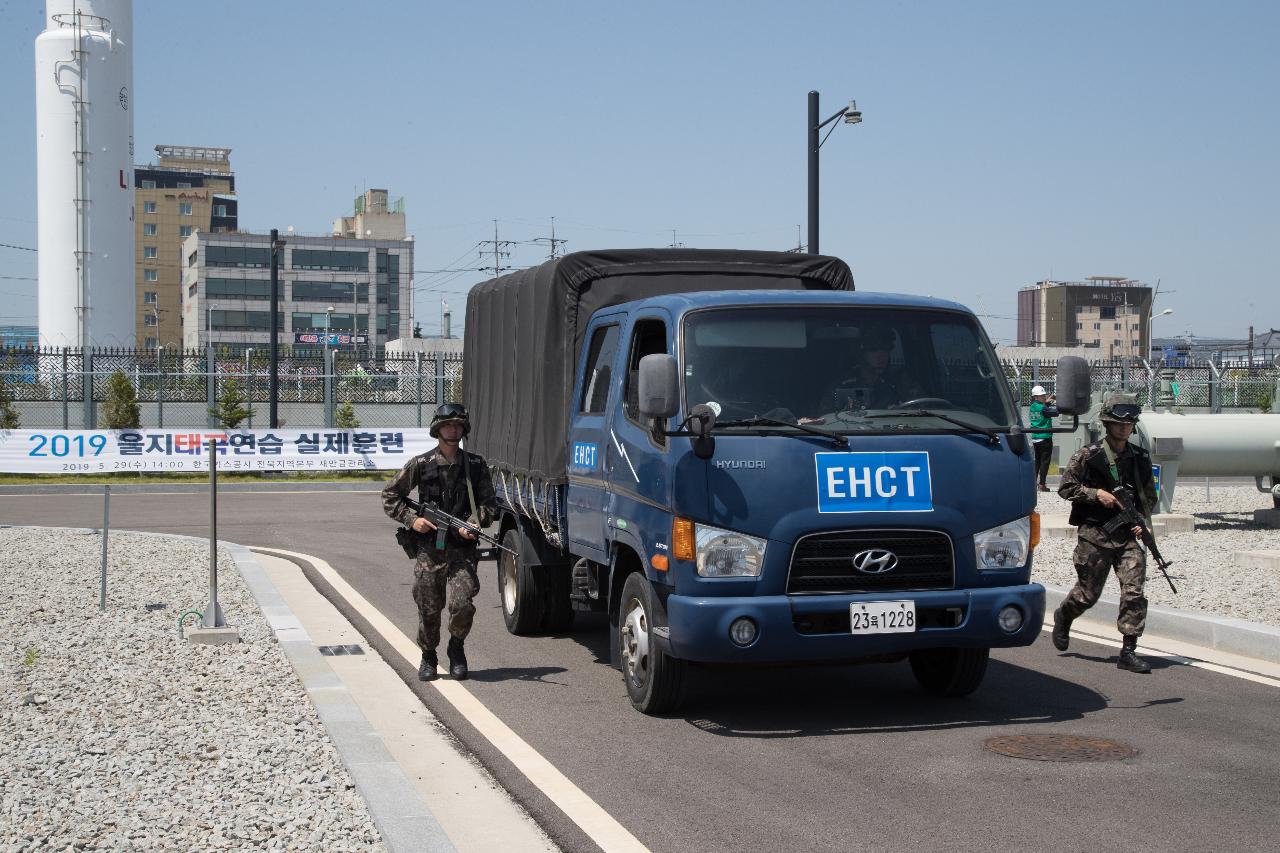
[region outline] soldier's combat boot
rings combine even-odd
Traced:
[[[435,649],[422,652],[422,657],[418,673],[418,677],[420,681],[433,681],[437,676],[438,657]]]
[[[1151,669],[1150,665],[1136,655],[1136,647],[1137,637],[1125,635],[1123,641],[1122,648],[1117,665],[1119,669],[1137,673],[1149,673]]]
[[[450,675],[456,680],[465,680],[468,676],[468,667],[463,646],[463,641],[455,637],[451,637],[448,644],[447,653],[450,664]]]
[[[1054,626],[1051,635],[1052,642],[1055,648],[1060,651],[1067,651],[1069,644],[1069,631],[1072,620],[1064,615],[1060,606],[1053,612]]]

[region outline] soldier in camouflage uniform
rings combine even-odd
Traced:
[[[485,528],[496,515],[495,496],[487,467],[481,456],[460,449],[460,441],[471,429],[465,407],[455,403],[440,406],[430,423],[430,435],[438,440],[437,448],[411,459],[382,491],[383,508],[390,517],[419,533],[413,595],[420,617],[418,640],[422,653],[418,679],[428,682],[437,676],[441,612],[447,608],[450,639],[447,648],[451,676],[460,680],[468,677],[464,641],[472,626],[475,608],[472,601],[478,591],[476,535],[462,527],[443,531],[443,547],[438,547],[441,535],[432,521],[419,516],[404,501],[414,487],[418,487],[420,504],[433,504],[450,515]]]
[[[1145,674],[1151,667],[1136,655],[1136,643],[1144,628],[1148,602],[1144,594],[1146,556],[1140,544],[1141,527],[1122,528],[1109,535],[1103,526],[1117,514],[1120,505],[1111,490],[1126,484],[1136,497],[1136,509],[1145,516],[1150,530],[1151,514],[1157,499],[1150,458],[1146,451],[1128,442],[1142,409],[1131,395],[1110,394],[1105,398],[1100,418],[1107,433],[1103,439],[1078,451],[1072,458],[1062,476],[1059,495],[1072,502],[1070,524],[1078,526],[1078,543],[1073,555],[1078,581],[1054,614],[1053,643],[1060,652],[1068,649],[1070,622],[1096,603],[1112,568],[1121,586],[1118,625],[1123,641],[1118,668]]]

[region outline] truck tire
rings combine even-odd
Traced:
[[[961,697],[972,693],[981,683],[984,677],[989,657],[989,648],[938,648],[914,651],[909,654],[910,666],[918,682],[926,691],[941,697]]]
[[[498,588],[504,621],[508,632],[517,635],[529,635],[541,630],[546,615],[545,592],[540,588],[538,573],[524,558],[532,548],[531,543],[527,543],[517,528],[512,528],[503,536],[503,545],[517,552],[520,556],[514,557],[505,552],[499,552],[498,567]]]
[[[543,573],[541,580],[545,589],[544,621],[541,630],[553,634],[568,632],[574,624],[575,614],[570,596],[572,575],[569,565],[546,566],[541,569]]]
[[[641,572],[634,572],[626,578],[621,597],[617,630],[617,638],[621,654],[622,671],[628,695],[633,707],[645,714],[654,715],[674,710],[680,704],[686,663],[659,650],[653,641],[651,615],[654,611],[652,586]]]

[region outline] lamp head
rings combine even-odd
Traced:
[[[856,124],[862,122],[862,113],[857,109],[856,100],[851,100],[844,114],[844,123],[849,124]]]

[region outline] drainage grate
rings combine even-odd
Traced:
[[[359,644],[351,644],[349,645],[341,645],[319,646],[317,647],[320,653],[325,656],[362,655],[365,653]]]
[[[985,749],[1010,757],[1033,760],[1059,762],[1091,762],[1125,760],[1136,756],[1139,750],[1126,744],[1101,738],[1072,735],[1010,735],[987,739],[982,743]]]

